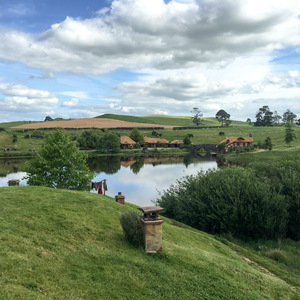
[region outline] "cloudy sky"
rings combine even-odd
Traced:
[[[140,116],[152,114],[181,115],[190,116],[193,108],[198,107],[205,117],[213,117],[220,108],[230,113],[233,120],[255,119],[256,111],[265,104],[282,115],[288,108],[300,117],[300,0],[113,0],[42,0],[0,0],[0,122],[23,120],[44,120],[46,116],[69,118],[93,117],[106,113],[124,114]]]

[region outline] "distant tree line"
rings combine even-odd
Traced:
[[[266,106],[261,107],[256,114],[256,121],[254,122],[254,126],[278,126],[282,124],[285,124],[290,123],[291,125],[295,124],[300,125],[300,119],[297,120],[297,115],[288,109],[284,112],[282,116],[277,113],[279,112],[276,111],[272,112],[269,107],[270,106],[264,105]],[[247,118],[246,122],[250,125],[252,125],[251,119]]]

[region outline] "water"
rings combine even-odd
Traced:
[[[171,184],[176,183],[176,179],[179,179],[186,175],[195,174],[201,170],[205,171],[209,169],[217,168],[217,164],[215,160],[209,160],[197,159],[189,157],[147,158],[130,158],[122,159],[119,157],[103,157],[99,158],[88,159],[89,168],[97,173],[92,182],[97,182],[106,179],[108,188],[106,195],[113,197],[120,192],[125,196],[125,201],[141,206],[148,206],[154,205],[157,198],[159,198],[159,192],[169,188]],[[27,174],[18,170],[19,160],[16,167],[11,161],[9,170],[5,164],[0,160],[0,186],[7,186],[10,179],[17,179],[21,180],[20,185],[26,185],[26,180],[22,179]],[[90,193],[97,193],[94,189]]]

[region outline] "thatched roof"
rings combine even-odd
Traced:
[[[225,143],[227,146],[232,144],[235,143],[251,143],[253,142],[253,138],[251,137],[225,137],[227,138],[220,143]]]
[[[121,165],[124,167],[126,167],[126,168],[131,166],[132,165],[137,161],[135,160],[131,160],[127,161],[121,161]]]
[[[171,142],[169,143],[171,144],[183,144],[185,143],[181,140],[175,140]]]
[[[121,145],[135,145],[136,143],[136,142],[132,140],[132,139],[127,136],[122,136],[121,135],[120,140]]]
[[[168,144],[169,142],[168,140],[161,138],[156,138],[144,137],[144,142],[150,144],[158,144],[156,143],[164,144]]]

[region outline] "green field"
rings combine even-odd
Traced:
[[[142,123],[147,122],[155,125],[156,124],[177,126],[192,127],[191,129],[178,130],[168,129],[156,129],[155,131],[170,142],[177,139],[183,140],[187,135],[192,135],[191,141],[195,144],[218,144],[227,137],[247,136],[251,133],[255,144],[264,141],[266,137],[270,137],[273,144],[273,150],[262,153],[240,154],[238,157],[234,154],[226,156],[231,160],[244,163],[254,160],[272,160],[285,159],[288,157],[292,159],[297,154],[300,147],[300,126],[293,127],[298,138],[292,142],[291,147],[287,146],[284,141],[285,129],[283,126],[271,127],[257,127],[249,126],[246,122],[232,121],[230,127],[208,128],[212,126],[220,126],[220,123],[214,118],[204,118],[204,128],[196,127],[192,122],[192,117],[177,117],[158,115],[153,115],[140,117],[106,114],[99,117],[116,119],[126,121]],[[43,140],[42,136],[50,130],[18,130],[9,128],[26,122],[13,122],[11,123],[4,123],[0,124],[0,128],[5,128],[5,131],[0,131],[0,152],[3,148],[18,149],[11,154],[22,156],[30,155],[29,149],[39,150]],[[130,135],[131,130],[121,129],[112,130],[121,135]],[[153,130],[144,128],[141,132],[144,136],[151,137]],[[67,130],[75,138],[79,136],[83,130]],[[17,142],[13,144],[13,135],[17,136]],[[5,155],[1,151],[0,156]]]
[[[137,210],[136,206],[127,203],[123,206],[107,196],[80,192],[39,187],[5,187],[1,189],[0,232],[0,299],[158,299],[277,299],[299,299],[300,275],[299,265],[293,267],[266,257],[263,253],[240,246],[223,238],[219,239],[181,224],[170,219],[164,218],[163,231],[163,254],[147,254],[141,249],[134,248],[125,240],[119,221],[119,215],[129,210]],[[296,249],[296,258],[299,253],[299,243],[288,241]],[[285,241],[281,241],[281,251],[289,251]]]

